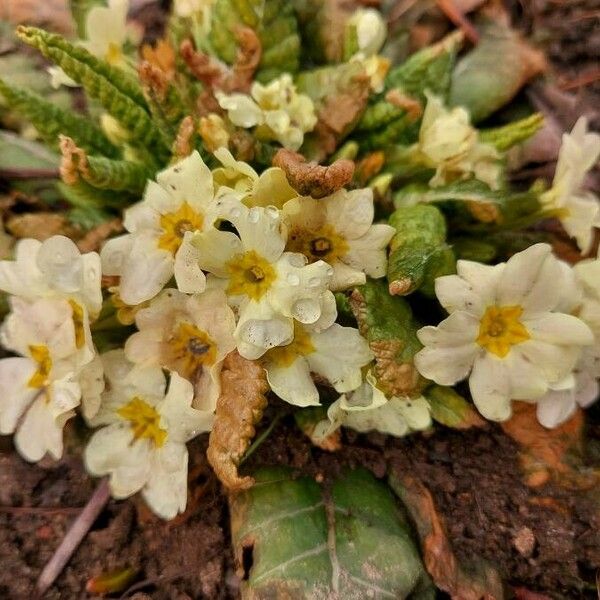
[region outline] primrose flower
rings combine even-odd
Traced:
[[[81,369],[94,358],[94,350],[86,314],[74,301],[56,298],[44,298],[29,302],[19,297],[12,297],[10,301],[11,311],[4,321],[0,334],[0,341],[5,348],[20,355],[0,360],[0,434],[16,433],[14,440],[19,453],[29,461],[39,461],[47,452],[56,459],[61,457],[63,448],[62,431],[64,424],[75,414],[74,409],[79,405],[82,391],[78,379]]]
[[[22,239],[15,246],[15,260],[0,261],[0,291],[32,301],[42,298],[61,298],[73,302],[73,310],[87,319],[88,312],[94,317],[99,313],[102,305],[101,282],[101,265],[99,255],[94,252],[81,254],[74,242],[64,236],[56,235],[42,242],[34,239]]]
[[[580,356],[582,347],[593,344],[593,334],[589,327],[577,317],[561,312],[561,306],[567,304],[563,290],[575,288],[568,279],[573,277],[572,270],[552,256],[550,245],[536,244],[510,258],[507,262],[492,266],[461,260],[457,264],[457,275],[438,277],[435,282],[436,296],[450,316],[436,327],[428,326],[416,332],[424,347],[415,357],[415,363],[421,374],[441,385],[452,385],[468,376],[471,393],[478,410],[489,420],[502,421],[511,416],[511,399],[536,401],[571,373]]]
[[[367,8],[363,8],[355,11],[348,21],[347,26],[355,30],[358,51],[367,57],[377,54],[385,42],[387,35],[387,26],[381,14],[378,10]]]
[[[93,421],[93,425],[104,425],[90,439],[84,455],[86,467],[91,474],[96,476],[109,475],[111,492],[115,498],[125,498],[141,490],[143,496],[154,512],[163,518],[170,519],[185,510],[187,499],[187,474],[188,454],[185,443],[200,433],[211,430],[214,417],[211,411],[202,411],[191,408],[193,393],[192,384],[175,373],[171,373],[169,388],[165,396],[165,377],[160,367],[137,367],[127,361],[122,350],[115,350],[102,355],[105,375],[109,385],[103,395],[101,408]]]
[[[368,188],[350,191],[342,189],[323,199],[318,200],[308,197],[299,197],[291,200],[284,205],[283,216],[289,229],[287,246],[287,250],[304,254],[311,261],[323,260],[332,266],[333,274],[329,289],[337,291],[365,283],[367,275],[374,278],[385,276],[387,264],[386,248],[395,232],[394,228],[386,224],[373,224],[374,213],[373,192]]]
[[[129,7],[129,0],[108,0],[107,6],[93,6],[87,14],[85,30],[87,39],[81,45],[96,57],[101,58],[115,66],[121,66],[125,63],[122,48],[127,38],[127,15]]]
[[[596,163],[600,154],[600,135],[587,131],[587,120],[582,116],[577,122],[571,133],[563,136],[552,187],[540,196],[540,201],[544,208],[555,211],[568,234],[575,239],[582,252],[587,254],[592,244],[594,227],[600,227],[600,202],[597,196],[590,191],[585,192],[582,188],[587,173]]]
[[[418,142],[416,148],[425,164],[437,171],[429,183],[433,187],[444,185],[458,179],[466,179],[472,176],[485,183],[492,189],[497,189],[500,170],[499,160],[500,156],[492,145],[479,142],[477,130],[471,126],[468,112],[462,107],[446,109],[439,98],[427,92],[427,103],[423,116]]]
[[[259,176],[253,168],[245,162],[236,160],[227,148],[222,147],[214,151],[214,155],[223,166],[212,171],[217,195],[226,192],[234,193],[247,207],[258,206],[273,206],[280,208],[289,200],[297,196],[296,192],[289,184],[283,170],[278,167],[271,167],[267,169]]]
[[[431,424],[431,419],[429,403],[424,397],[412,398],[393,397],[388,400],[385,396],[376,386],[373,376],[369,372],[364,383],[353,392],[343,395],[328,408],[327,419],[318,423],[313,434],[315,438],[326,438],[342,426],[350,428],[362,433],[371,431],[375,431],[400,437],[413,431],[427,429]]]
[[[286,73],[264,85],[257,82],[252,83],[250,95],[236,93],[229,95],[220,92],[216,94],[220,106],[226,111],[231,122],[238,127],[247,128],[257,127],[255,132],[258,138],[267,140],[272,139],[277,141],[286,148],[296,150],[302,145],[304,134],[310,131],[315,127],[317,120],[314,105],[310,97],[304,94],[298,93],[290,75]]]
[[[245,358],[256,359],[263,355],[269,348],[290,343],[293,338],[293,319],[305,324],[312,324],[318,329],[326,329],[336,318],[335,298],[328,288],[333,269],[321,260],[310,265],[302,254],[284,252],[285,238],[282,233],[279,213],[275,207],[254,207],[249,209],[232,196],[223,196],[218,202],[221,218],[232,223],[240,236],[213,228],[187,236],[196,253],[188,259],[196,262],[200,268],[213,274],[209,284],[223,287],[230,301],[237,309],[238,319],[235,335],[238,350]]]
[[[232,311],[227,304],[227,298],[221,289],[208,290],[199,295],[189,296],[173,289],[165,289],[148,306],[138,311],[134,317],[139,331],[128,339],[125,346],[125,353],[128,359],[134,363],[147,366],[159,366],[175,372],[192,383],[195,391],[194,408],[214,410],[220,391],[220,372],[223,358],[237,346],[233,337],[235,319]]]
[[[270,349],[263,357],[263,362],[272,391],[285,401],[297,406],[319,405],[319,394],[311,376],[312,372],[328,381],[337,392],[348,392],[357,388],[362,382],[361,368],[372,360],[373,355],[366,341],[356,329],[335,324],[320,332],[313,331],[310,326],[304,326],[296,323],[294,329],[294,338],[290,344]]]
[[[125,211],[124,225],[129,233],[109,240],[101,250],[103,274],[107,275],[120,276],[119,294],[122,301],[131,305],[139,304],[154,297],[174,275],[179,289],[184,292],[203,291],[205,283],[204,273],[187,262],[185,248],[180,252],[185,232],[201,230],[213,222],[214,195],[212,174],[196,150],[191,155],[157,175],[156,180],[148,183],[143,200]]]

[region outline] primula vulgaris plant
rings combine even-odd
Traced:
[[[475,408],[452,387],[466,378],[474,406],[488,420],[510,419],[513,399],[536,403],[540,423],[552,428],[597,397],[600,372],[600,262],[590,257],[573,268],[555,256],[543,236],[522,229],[546,217],[557,217],[584,253],[589,251],[600,211],[597,199],[582,190],[582,181],[600,153],[600,137],[587,132],[583,119],[565,136],[553,184],[515,192],[506,184],[506,150],[531,136],[542,123],[539,114],[499,127],[476,130],[469,116],[474,107],[456,105],[472,53],[455,69],[462,36],[456,33],[400,62],[387,47],[385,16],[374,9],[348,6],[331,15],[333,3],[274,0],[176,0],[165,39],[138,50],[127,32],[125,1],[111,0],[106,4],[72,2],[81,40],[70,40],[38,29],[20,26],[18,36],[55,64],[51,71],[54,85],[81,86],[88,99],[89,114],[67,113],[28,91],[0,82],[6,103],[31,121],[40,137],[60,152],[64,196],[92,223],[122,215],[123,233],[84,255],[67,237],[18,241],[13,259],[0,263],[0,288],[9,295],[10,311],[2,327],[2,344],[16,356],[0,361],[0,432],[14,435],[17,448],[27,460],[62,456],[64,424],[79,411],[94,432],[84,453],[91,474],[108,475],[115,498],[141,491],[156,514],[169,519],[185,509],[187,493],[187,440],[211,430],[208,457],[229,490],[247,489],[254,481],[236,472],[271,393],[298,409],[298,422],[315,443],[332,448],[341,426],[401,436],[431,427],[433,419],[453,426]],[[488,113],[477,95],[477,116],[482,119],[498,107],[494,98]]]

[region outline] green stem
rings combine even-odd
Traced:
[[[255,451],[266,439],[271,433],[278,422],[282,418],[282,413],[278,413],[273,419],[269,425],[254,441],[250,446],[244,455],[241,459],[238,466],[241,466]]]

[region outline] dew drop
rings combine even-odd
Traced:
[[[321,281],[319,278],[315,277],[311,278],[310,278],[308,282],[308,286],[312,288],[318,287],[321,283]]]
[[[234,207],[229,211],[229,215],[234,218],[239,218],[241,214],[241,211],[239,207]]]
[[[249,222],[254,224],[258,223],[260,216],[260,212],[254,207],[249,211],[248,220]]]

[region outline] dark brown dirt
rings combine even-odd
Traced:
[[[91,577],[127,567],[133,567],[137,573],[133,583],[139,584],[145,581],[136,597],[163,600],[206,599],[215,600],[237,597],[236,579],[231,568],[231,555],[225,525],[227,520],[226,505],[204,456],[207,435],[190,445],[190,485],[195,497],[189,501],[186,513],[169,524],[154,517],[137,498],[122,502],[110,502],[54,586],[43,598],[51,600],[66,600],[95,597],[84,592],[86,583]],[[58,463],[44,461],[38,465],[30,465],[24,462],[12,451],[0,453],[0,596],[4,600],[20,600],[31,598],[36,579],[65,534],[74,514],[68,507],[82,507],[92,494],[96,482],[85,474],[79,459],[68,456]],[[56,508],[56,512],[41,513],[41,507]],[[19,507],[18,511],[9,511],[6,507]]]

